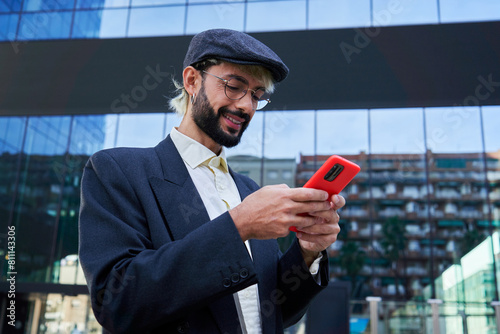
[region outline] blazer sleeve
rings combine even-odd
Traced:
[[[81,204],[79,226],[79,256],[88,283],[94,314],[103,327],[114,333],[144,333],[148,330],[159,327],[199,308],[205,307],[211,302],[223,296],[230,295],[257,282],[255,269],[247,250],[228,212],[194,230],[182,239],[168,242],[157,248],[153,247],[149,228],[150,210],[158,211],[158,207],[153,198],[144,199],[146,191],[131,183],[123,169],[123,162],[118,164],[113,155],[102,150],[90,158],[84,169],[81,191]],[[235,273],[241,273],[238,283],[227,279]]]

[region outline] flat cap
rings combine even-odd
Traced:
[[[210,29],[202,32],[194,36],[191,41],[183,63],[184,68],[207,59],[213,58],[237,64],[248,65],[260,65],[268,69],[271,73],[275,81],[279,82],[285,79],[289,72],[288,68],[274,51],[261,42],[245,33],[227,29]]]

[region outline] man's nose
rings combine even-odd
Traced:
[[[243,110],[248,113],[255,111],[256,106],[258,106],[254,102],[253,95],[252,97],[253,92],[249,90],[247,92],[244,97],[236,101],[236,102],[235,106],[239,109]]]

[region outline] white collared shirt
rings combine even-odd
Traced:
[[[218,157],[209,149],[200,143],[189,137],[181,133],[174,127],[170,134],[171,138],[181,157],[182,158],[208,213],[210,219],[214,219],[230,209],[241,203],[241,198],[235,183],[233,179],[228,171],[225,148],[223,147]],[[258,285],[254,284],[234,294],[235,303],[243,333],[254,334],[258,334],[262,333],[259,298],[258,293]],[[245,244],[250,255],[252,255],[249,243],[247,240]]]

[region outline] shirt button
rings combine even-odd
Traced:
[[[251,288],[246,288],[248,289],[244,290],[244,297],[246,298],[250,298],[252,295],[251,291],[249,289]]]

